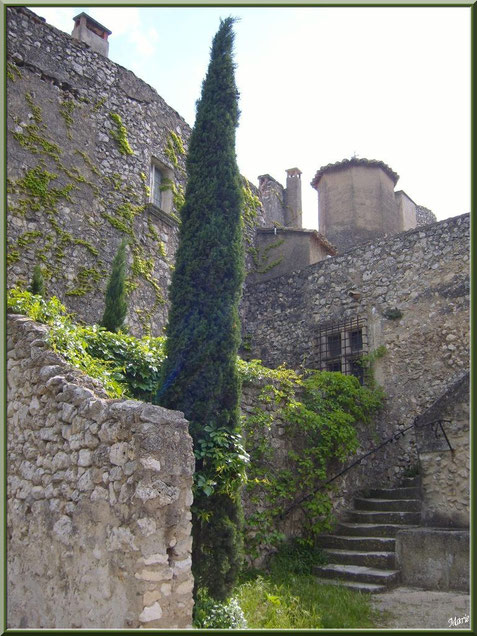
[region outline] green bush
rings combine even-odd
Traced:
[[[272,575],[276,577],[289,574],[312,574],[313,566],[326,564],[327,560],[324,554],[320,549],[316,548],[307,541],[299,538],[292,538],[282,543],[275,554],[270,558],[269,569]]]
[[[193,618],[193,627],[200,629],[247,629],[247,624],[243,612],[236,598],[233,597],[224,602],[219,602],[211,598],[204,589],[198,589],[196,596]]]
[[[330,528],[333,520],[332,513],[331,485],[325,483],[337,470],[337,466],[346,462],[358,449],[357,423],[369,425],[383,401],[383,393],[379,386],[361,386],[357,378],[336,372],[306,371],[300,374],[284,367],[273,370],[263,367],[258,359],[249,362],[239,361],[239,369],[244,382],[271,381],[263,386],[257,406],[243,419],[246,433],[246,449],[251,458],[249,466],[247,488],[252,502],[265,502],[261,509],[257,509],[246,519],[248,553],[256,558],[263,547],[278,546],[283,539],[277,522],[298,508],[304,513],[303,535],[312,544],[314,536]],[[278,417],[282,422],[289,445],[287,465],[273,463],[273,452],[266,434]],[[273,404],[273,413],[267,408]]]
[[[110,397],[131,397],[147,401],[151,400],[157,389],[161,365],[164,359],[164,338],[144,337],[140,339],[126,334],[112,333],[97,325],[85,326],[77,324],[56,297],[46,300],[29,292],[13,289],[8,292],[7,303],[9,311],[26,315],[36,321],[50,325],[48,340],[53,349],[62,355],[69,363],[102,382]]]

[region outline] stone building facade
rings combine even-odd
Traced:
[[[59,31],[25,8],[17,7],[7,9],[8,47],[7,51],[8,99],[7,109],[8,179],[8,285],[27,284],[37,263],[42,267],[48,294],[59,296],[69,309],[88,322],[100,322],[104,308],[104,291],[114,255],[123,237],[129,241],[128,258],[129,311],[126,323],[137,336],[149,332],[159,336],[167,318],[167,295],[178,237],[178,217],[185,184],[185,156],[190,129],[182,117],[165,103],[153,88],[88,44]]]

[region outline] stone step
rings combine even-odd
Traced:
[[[340,535],[345,535],[371,537],[395,537],[398,531],[408,527],[414,527],[412,526],[406,526],[402,524],[387,524],[357,523],[341,522],[337,525],[334,533]]]
[[[336,549],[364,551],[366,552],[370,551],[387,552],[395,551],[395,539],[387,537],[371,537],[340,535],[321,535],[317,540],[317,544],[323,549],[327,548]]]
[[[369,583],[390,586],[397,584],[399,580],[399,570],[391,569],[380,569],[364,566],[336,564],[330,564],[322,566],[314,566],[313,571],[319,577],[364,583]]]
[[[399,499],[419,499],[421,492],[419,487],[401,487],[397,488],[386,488],[368,489],[363,492],[363,497],[370,498]]]
[[[397,524],[416,525],[419,525],[421,516],[420,512],[407,512],[389,511],[385,512],[381,511],[357,510],[347,511],[348,520],[352,522],[363,523]]]
[[[421,509],[421,499],[393,499],[371,498],[355,498],[354,502],[356,510],[368,510],[385,512],[390,511],[413,512],[419,512]]]
[[[351,581],[345,581],[332,579],[328,579],[316,577],[316,582],[321,585],[337,585],[360,592],[365,593],[375,593],[373,594],[382,593],[390,589],[385,585],[372,584],[368,583],[362,583]]]
[[[417,475],[413,477],[406,477],[402,479],[401,484],[402,487],[418,487],[422,484],[421,483],[420,475]]]
[[[346,564],[366,566],[376,568],[392,569],[396,567],[396,559],[394,551],[365,551],[338,549],[325,549],[324,552],[328,558],[329,563],[340,564]]]

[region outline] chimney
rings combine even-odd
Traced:
[[[71,35],[74,38],[90,46],[92,50],[107,57],[108,57],[109,47],[108,37],[112,32],[83,12],[73,18],[75,25]]]
[[[287,174],[285,197],[285,212],[286,216],[285,223],[286,227],[302,228],[302,206],[301,183],[301,176],[302,172],[297,168],[293,168],[286,170]]]

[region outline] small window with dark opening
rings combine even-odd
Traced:
[[[328,336],[328,357],[336,357],[341,355],[341,333],[336,333]]]
[[[162,175],[161,171],[157,165],[153,164],[151,167],[151,200],[153,204],[159,208],[161,208],[162,198],[161,184],[162,182]]]
[[[357,352],[363,350],[363,344],[362,329],[357,329],[359,330],[354,330],[350,332],[350,344],[352,352]]]
[[[362,386],[364,383],[364,371],[363,367],[359,362],[358,360],[350,360],[349,363],[350,374],[356,377],[359,381]]]

